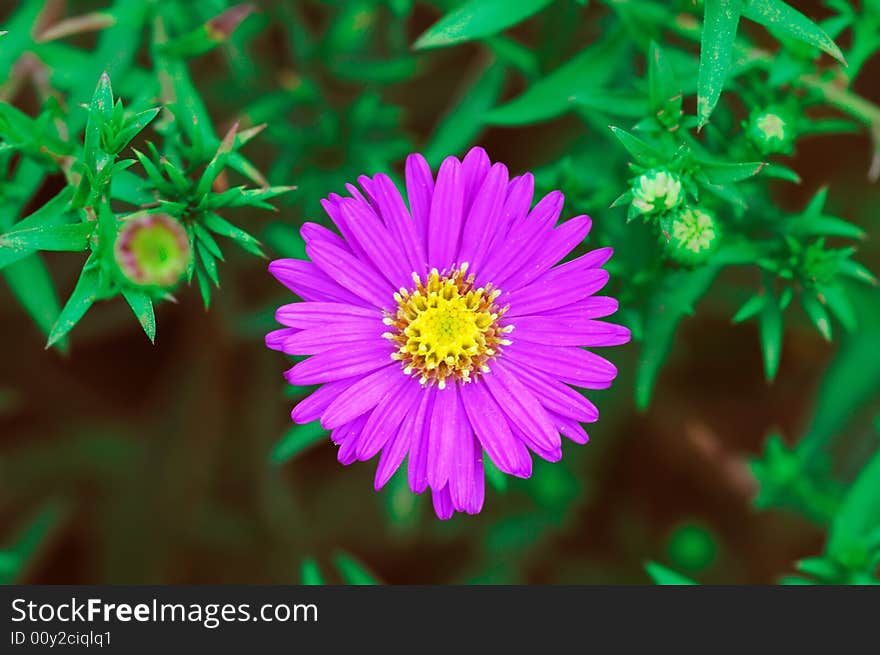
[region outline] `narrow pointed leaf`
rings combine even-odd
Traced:
[[[43,333],[47,335],[58,318],[61,308],[56,289],[46,266],[38,254],[30,254],[2,270],[2,274],[13,293],[19,302]],[[61,343],[62,348],[66,345]]]
[[[721,95],[730,66],[743,0],[705,0],[704,13],[704,21],[701,39],[700,63],[698,77],[698,99],[697,103],[699,126],[704,125],[708,120]]]
[[[423,49],[447,46],[496,34],[530,17],[548,5],[551,0],[520,0],[514,3],[507,0],[470,0],[439,20],[421,35],[414,44],[414,48]]]
[[[303,425],[296,425],[289,429],[285,434],[275,445],[270,454],[271,464],[278,465],[282,464],[298,454],[319,443],[327,441],[327,432],[320,425],[319,420]]]
[[[46,250],[53,251],[82,251],[87,249],[89,239],[96,226],[95,222],[89,221],[73,224],[49,225],[14,231],[0,235],[0,248],[8,248],[21,251]]]
[[[67,334],[81,319],[94,302],[99,286],[99,274],[94,268],[84,268],[71,295],[62,310],[50,333],[46,348],[50,347]]]
[[[765,377],[769,383],[774,380],[778,371],[781,354],[783,331],[782,312],[776,299],[770,292],[759,316],[759,329],[765,373]]]
[[[877,530],[880,525],[880,450],[878,450],[862,470],[842,502],[831,526],[827,551],[832,556],[845,561],[850,551],[856,550],[866,542],[868,534]]]
[[[820,49],[833,57],[842,64],[846,66],[846,60],[840,49],[826,32],[808,17],[781,0],[750,0],[744,4],[742,14],[751,20],[770,28],[784,33],[798,40]]]
[[[317,586],[324,585],[325,583],[317,562],[314,558],[309,557],[303,560],[301,567],[300,580],[302,585],[313,586]]]
[[[338,553],[334,558],[334,562],[345,584],[354,585],[374,585],[381,584],[377,579],[375,575],[368,570],[363,564],[359,562],[352,556],[346,553]]]
[[[695,581],[668,568],[656,562],[646,562],[645,567],[646,571],[653,581],[658,585],[698,585]]]
[[[138,321],[151,342],[155,344],[156,328],[156,324],[153,305],[152,301],[149,295],[143,291],[127,288],[122,288],[122,294],[129,305]]]

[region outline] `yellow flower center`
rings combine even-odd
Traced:
[[[436,269],[432,270],[424,283],[418,274],[413,274],[415,289],[402,289],[393,295],[397,305],[397,312],[387,314],[383,322],[393,329],[383,334],[397,347],[390,357],[401,362],[405,375],[418,376],[423,386],[433,382],[441,389],[446,387],[447,378],[464,383],[471,382],[472,376],[489,371],[488,362],[498,356],[501,346],[511,344],[503,335],[513,330],[513,325],[501,326],[500,321],[507,308],[498,308],[495,301],[501,292],[490,284],[475,289],[473,275],[466,275],[467,263],[449,273],[441,273]]]

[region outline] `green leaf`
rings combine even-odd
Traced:
[[[694,304],[706,293],[719,270],[719,266],[708,266],[692,271],[677,271],[668,274],[652,297],[652,301],[646,314],[642,349],[636,372],[635,394],[637,407],[642,411],[650,404],[653,388],[660,370],[670,351],[677,326],[684,317],[693,313]]]
[[[782,311],[776,298],[770,290],[759,317],[759,328],[765,373],[765,377],[768,382],[772,382],[775,378],[778,370],[781,354],[783,331]]]
[[[422,34],[415,42],[414,48],[419,49],[442,47],[494,35],[530,17],[548,5],[551,0],[520,0],[513,2],[506,0],[470,0],[442,18]]]
[[[164,44],[163,51],[173,56],[187,58],[198,56],[207,53],[219,45],[226,42],[239,25],[251,14],[257,9],[254,3],[243,3],[230,8],[221,14],[213,18],[202,26],[174,40]]]
[[[83,157],[88,165],[94,166],[99,154],[101,127],[111,117],[113,109],[113,93],[110,78],[105,71],[101,76],[93,94],[89,109],[89,120],[85,135]]]
[[[730,66],[743,0],[705,0],[703,29],[701,39],[700,63],[698,77],[698,121],[701,128],[707,122],[721,95]]]
[[[146,292],[126,287],[123,287],[121,292],[151,342],[155,344],[156,328],[156,324],[152,300]]]
[[[841,503],[830,529],[827,551],[833,558],[843,561],[849,560],[852,552],[864,549],[868,535],[880,528],[880,451],[877,451],[863,469]]]
[[[51,347],[68,333],[81,319],[95,301],[99,285],[99,275],[96,269],[88,266],[83,270],[73,291],[50,332],[46,348]]]
[[[865,232],[858,226],[836,217],[826,216],[803,215],[794,217],[789,222],[789,229],[791,234],[797,234],[805,236],[834,236],[860,240],[865,238]]]
[[[504,125],[519,125],[535,123],[556,117],[577,106],[573,99],[575,95],[601,91],[613,76],[617,67],[616,60],[624,50],[625,40],[609,38],[608,41],[589,47],[552,72],[542,76],[523,93],[509,102],[488,112],[484,118],[487,124]]]
[[[665,125],[676,125],[681,114],[682,100],[682,88],[676,77],[670,62],[656,42],[651,41],[648,57],[649,67],[649,86],[651,106],[659,121]]]
[[[303,560],[301,567],[301,572],[300,576],[301,584],[309,586],[319,586],[325,584],[324,580],[317,562],[314,558],[308,557]]]
[[[16,231],[42,226],[58,225],[70,222],[77,219],[76,215],[67,209],[74,192],[73,188],[68,186],[34,212],[22,220],[14,224]],[[10,248],[0,250],[0,269],[28,256],[29,252]]]
[[[15,538],[14,543],[8,548],[0,550],[0,584],[7,585],[17,582],[27,565],[31,563],[45,544],[52,531],[56,529],[64,516],[66,508],[64,504],[56,502],[50,502],[44,506],[32,517]]]
[[[743,304],[733,317],[732,321],[735,323],[740,323],[756,315],[762,310],[764,305],[767,301],[767,297],[764,295],[753,295]]]
[[[810,319],[822,336],[829,342],[832,340],[832,331],[830,319],[824,306],[812,295],[804,292],[801,296],[801,303]]]
[[[839,48],[828,34],[814,22],[800,12],[781,0],[750,0],[745,3],[742,11],[742,15],[768,28],[775,29],[803,42],[820,49],[833,57],[842,64],[846,65],[845,57]]]
[[[758,174],[767,165],[762,162],[745,162],[743,163],[709,163],[701,165],[701,173],[711,184],[722,185],[739,182],[754,176]]]
[[[202,220],[205,227],[211,231],[222,236],[235,240],[243,248],[248,251],[259,256],[263,256],[260,242],[255,238],[243,230],[230,223],[217,214],[213,213],[205,213]]]
[[[335,555],[334,562],[345,584],[352,585],[376,585],[381,584],[375,576],[361,563],[357,561],[354,557],[344,552],[340,552]]]
[[[821,448],[844,430],[865,406],[875,397],[880,384],[880,351],[877,347],[877,336],[880,326],[880,294],[876,288],[856,290],[857,304],[862,310],[860,317],[863,323],[862,329],[856,331],[842,339],[840,348],[825,373],[816,397],[816,406],[809,428],[798,444],[798,450],[809,456],[819,452]]]
[[[678,586],[687,585],[697,585],[698,583],[689,578],[674,571],[656,562],[646,562],[645,567],[646,571],[653,581],[658,585],[674,585]]]
[[[857,324],[857,320],[855,311],[843,287],[838,284],[826,284],[817,286],[816,290],[820,298],[827,306],[832,313],[841,323],[847,331],[851,332],[855,331]]]
[[[500,493],[506,492],[508,485],[507,476],[499,469],[486,454],[483,458],[486,478],[489,483],[494,489]]]
[[[291,427],[272,449],[270,455],[270,462],[276,466],[282,464],[298,454],[327,439],[327,431],[322,428],[318,420],[310,423]]]
[[[633,157],[636,162],[644,166],[653,166],[663,159],[662,153],[658,150],[641,139],[622,129],[614,126],[608,126],[613,134],[629,153]]]
[[[39,255],[31,254],[2,270],[3,275],[12,292],[17,298],[22,306],[42,331],[47,335],[59,316],[60,304],[54,284],[45,265]],[[67,346],[63,341],[59,344],[62,350]]]
[[[8,248],[21,251],[48,250],[53,251],[82,251],[89,248],[89,239],[97,224],[93,221],[85,221],[77,224],[48,225],[15,231],[0,235],[0,248]]]

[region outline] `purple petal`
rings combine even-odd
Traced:
[[[299,231],[306,244],[316,241],[320,241],[327,242],[340,248],[350,251],[348,243],[341,237],[324,226],[311,222],[305,222]]]
[[[373,210],[365,208],[363,204],[351,199],[343,199],[340,203],[340,211],[347,220],[354,235],[375,267],[396,289],[411,282],[411,274],[400,246]]]
[[[322,383],[368,373],[389,364],[391,351],[389,344],[384,339],[376,339],[376,343],[368,342],[357,344],[350,344],[317,354],[295,365],[284,374],[290,384],[301,386]]]
[[[526,473],[531,471],[531,463],[529,453],[520,440],[515,438],[508,425],[503,412],[485,386],[480,380],[474,383],[462,385],[461,395],[466,413],[478,439],[494,464],[503,472],[521,477],[527,477]]]
[[[435,512],[438,518],[442,520],[448,520],[454,513],[454,509],[448,484],[438,491],[432,488],[432,499]]]
[[[549,448],[546,443],[535,439],[534,434],[524,431],[520,426],[510,425],[516,437],[522,440],[528,447],[533,452],[541,458],[549,462],[558,462],[562,457],[561,440],[558,434],[556,436],[556,444]]]
[[[479,270],[503,211],[507,192],[508,174],[507,168],[502,164],[495,164],[486,177],[467,216],[463,231],[462,245],[459,256],[460,262],[469,262],[474,270]]]
[[[283,351],[283,347],[284,341],[300,331],[298,328],[293,328],[287,327],[285,328],[277,329],[266,334],[265,339],[265,343],[268,348],[279,351]]]
[[[293,292],[306,301],[325,301],[352,304],[360,306],[369,306],[364,300],[342,287],[335,281],[325,274],[320,268],[310,261],[290,259],[279,259],[270,263],[268,269],[275,278]]]
[[[499,305],[510,304],[510,309],[507,314],[507,318],[531,314],[537,314],[584,300],[603,287],[609,279],[609,273],[603,269],[587,269],[583,271],[572,272],[560,271],[567,265],[563,265],[550,271],[529,285],[510,293],[503,293],[498,300]]]
[[[551,419],[561,434],[570,440],[581,445],[588,443],[589,437],[583,427],[575,420],[570,418],[557,415],[551,412]]]
[[[411,440],[408,463],[408,479],[411,490],[415,493],[420,494],[425,490],[428,484],[427,477],[427,466],[429,445],[430,419],[433,413],[433,408],[436,392],[435,387],[427,387],[422,395],[418,409],[413,419],[410,431]],[[410,424],[406,423],[404,429]]]
[[[478,514],[482,509],[485,497],[485,478],[483,462],[482,449],[474,436],[473,438],[474,442],[473,450],[474,452],[473,481],[471,495],[465,511],[472,515]]]
[[[434,490],[446,485],[454,465],[454,457],[455,445],[458,440],[458,433],[461,428],[461,422],[464,418],[461,414],[458,390],[454,385],[442,390],[437,390],[435,397],[433,411],[429,422],[427,474],[428,483]]]
[[[541,344],[523,342],[512,346],[505,350],[505,357],[509,362],[527,366],[547,373],[567,383],[591,389],[600,389],[608,387],[617,374],[617,370],[615,366],[603,358],[582,348],[549,346]]]
[[[374,177],[374,186],[377,204],[383,218],[402,247],[402,251],[406,261],[409,273],[416,272],[423,275],[427,270],[427,255],[413,219],[407,209],[397,188],[387,175],[381,174]]]
[[[410,209],[415,225],[417,233],[424,246],[427,242],[428,228],[430,211],[435,184],[429,165],[421,154],[413,154],[407,157],[405,168],[405,180]]]
[[[463,186],[461,178],[460,163],[453,157],[448,157],[443,162],[438,173],[436,185],[432,199],[428,228],[428,265],[440,270],[449,269],[454,262],[458,247],[463,217]]]
[[[393,302],[393,294],[395,290],[384,278],[376,273],[369,265],[357,259],[348,252],[324,242],[309,243],[306,247],[307,254],[321,270],[343,287],[364,300],[379,308],[383,308]]]
[[[592,222],[588,216],[578,216],[565,222],[553,231],[549,239],[542,246],[533,258],[529,261],[518,271],[503,283],[506,290],[512,291],[528,284],[543,274],[567,255],[585,239],[591,228]]]
[[[370,261],[360,244],[354,236],[354,234],[346,219],[341,212],[341,203],[345,198],[332,192],[327,199],[321,200],[321,204],[325,211],[339,230],[346,245],[346,249],[351,251],[357,258],[366,261]]]
[[[463,186],[463,215],[467,216],[490,169],[491,163],[486,151],[481,147],[472,147],[461,162],[461,179]]]
[[[321,425],[326,429],[332,429],[356,418],[372,409],[390,393],[394,393],[399,387],[401,379],[405,379],[397,362],[358,380],[336,398],[327,409],[321,419]]]
[[[547,413],[532,393],[504,366],[502,361],[497,360],[492,363],[491,371],[482,377],[492,395],[508,419],[512,427],[519,428],[541,447],[551,451],[560,445],[560,439]]]
[[[630,341],[630,329],[619,325],[593,320],[573,320],[569,318],[558,320],[543,316],[523,316],[516,319],[513,339],[555,346],[588,346],[599,347],[621,345]]]
[[[358,453],[358,458],[363,461],[369,460],[383,448],[389,439],[397,433],[405,417],[410,413],[415,411],[419,395],[423,390],[418,382],[401,375],[399,384],[373,410],[365,425]]]
[[[340,320],[355,318],[360,318],[368,320],[374,319],[381,322],[382,314],[375,309],[349,305],[344,303],[316,302],[298,302],[280,306],[275,314],[275,319],[278,323],[290,327],[304,329],[316,327],[324,327],[328,324]]]
[[[361,432],[366,420],[367,416],[361,416],[333,430],[331,434],[331,439],[336,443],[341,444],[337,454],[337,458],[340,463],[347,466],[357,460],[356,453],[359,444]]]
[[[474,474],[475,456],[473,431],[461,407],[461,401],[459,397],[458,426],[452,451],[452,466],[449,471],[449,485],[453,506],[459,511],[466,511],[471,505],[471,499],[474,494]]]
[[[349,344],[381,340],[383,332],[387,329],[381,322],[374,319],[358,319],[338,320],[330,326],[316,327],[300,330],[295,334],[287,337],[281,345],[281,349],[287,354],[294,355],[311,355],[332,350],[344,344]]]
[[[301,401],[292,409],[291,419],[298,424],[305,424],[316,420],[320,417],[335,398],[355,382],[355,378],[348,378],[324,384]]]
[[[556,378],[541,371],[523,366],[517,368],[517,374],[522,382],[551,414],[555,413],[564,417],[569,417],[582,422],[595,422],[598,418],[599,414],[596,406],[581,394]]]
[[[529,314],[528,319],[538,319],[556,321],[575,322],[610,316],[618,310],[618,300],[608,296],[592,296],[584,300],[568,305],[553,309],[550,314]],[[524,317],[517,318],[517,325]]]
[[[416,415],[417,407],[410,408],[410,412],[401,425],[396,434],[385,446],[382,450],[379,463],[376,470],[374,482],[374,488],[377,492],[383,487],[399,468],[409,449],[412,439],[412,433],[408,426],[412,424],[410,418]]]
[[[532,259],[542,250],[544,242],[552,233],[552,229],[559,218],[564,202],[564,197],[561,192],[555,191],[541,199],[531,212],[522,220],[512,224],[506,239],[498,247],[494,248],[486,263],[484,274],[495,286],[503,288],[505,280]]]

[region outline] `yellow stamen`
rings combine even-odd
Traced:
[[[401,361],[404,374],[418,377],[422,385],[435,384],[441,390],[445,388],[448,380],[463,383],[471,382],[475,376],[489,371],[489,362],[500,354],[502,346],[510,345],[511,341],[504,337],[512,331],[513,326],[499,324],[508,307],[500,308],[493,302],[502,294],[490,284],[478,288],[474,288],[474,275],[465,275],[469,264],[465,263],[448,273],[432,269],[424,283],[418,274],[413,273],[414,288],[410,291],[403,289],[393,295],[398,306],[396,312],[385,317],[384,323],[393,329],[387,335],[399,350],[392,357]]]

